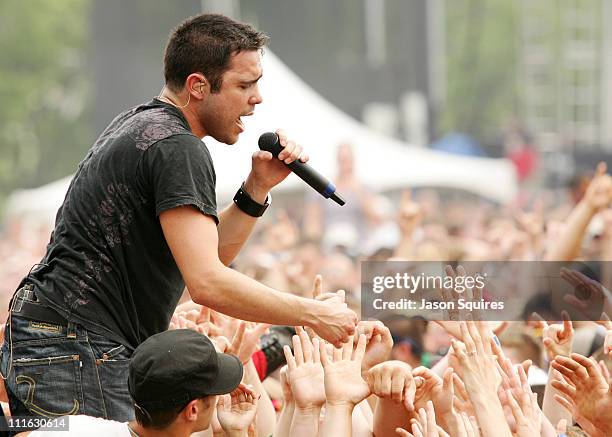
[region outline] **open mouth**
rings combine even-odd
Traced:
[[[242,132],[243,130],[244,132],[244,124],[240,117],[235,121],[238,126]]]
[[[244,123],[242,119],[243,117],[247,117],[253,115],[254,112],[252,111],[247,113],[246,113],[237,118],[235,122],[237,124],[241,131],[244,131],[245,125],[244,127]]]

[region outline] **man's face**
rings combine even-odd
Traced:
[[[238,140],[238,136],[245,129],[240,117],[252,115],[256,105],[263,101],[258,88],[258,80],[262,77],[261,55],[258,50],[245,51],[232,55],[229,70],[223,74],[221,88],[217,93],[208,93],[203,100],[198,112],[198,116],[206,134],[225,144],[233,144]]]

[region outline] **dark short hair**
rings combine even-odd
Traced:
[[[184,85],[185,81],[189,75],[195,72],[202,72],[210,83],[211,92],[217,92],[221,86],[223,73],[228,70],[231,56],[242,51],[261,50],[268,41],[268,37],[248,24],[237,22],[225,16],[218,14],[201,14],[187,19],[172,31],[165,49],[164,58],[164,73],[166,85],[173,91],[180,90]]]
[[[147,409],[146,411],[136,405],[134,407],[136,421],[145,428],[150,428],[158,430],[163,430],[173,423],[181,412],[191,401],[190,401],[178,406],[175,406],[163,409]],[[202,398],[202,399],[207,407],[210,406],[210,396]]]

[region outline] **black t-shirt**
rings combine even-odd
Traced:
[[[184,288],[184,282],[164,237],[158,216],[161,212],[182,205],[193,205],[218,223],[215,192],[215,172],[210,155],[204,143],[191,133],[188,123],[179,110],[159,100],[154,100],[119,115],[102,134],[80,164],[70,185],[64,202],[57,214],[55,227],[42,265],[29,278],[35,284],[40,299],[69,319],[134,349],[151,335],[165,330]]]

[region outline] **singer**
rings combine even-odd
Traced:
[[[251,115],[262,100],[257,83],[262,76],[261,55],[268,38],[250,26],[217,14],[204,14],[187,19],[171,33],[164,55],[165,86],[157,98],[118,115],[101,135],[80,164],[57,216],[45,257],[21,283],[12,300],[1,360],[13,416],[83,414],[125,422],[134,418],[127,385],[128,360],[133,350],[149,337],[168,328],[169,320],[186,285],[193,301],[240,319],[282,325],[308,325],[324,339],[339,345],[354,333],[357,316],[342,304],[301,298],[263,285],[227,267],[242,248],[255,223],[267,208],[270,190],[285,179],[290,171],[285,164],[309,160],[300,147],[277,130],[283,149],[277,158],[267,151],[257,151],[252,157],[252,168],[230,206],[218,214],[215,193],[215,168],[202,138],[210,136],[226,144],[234,144],[244,129],[242,118]]]

